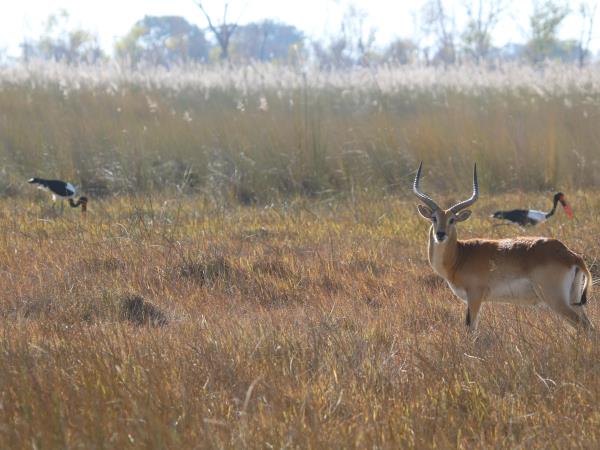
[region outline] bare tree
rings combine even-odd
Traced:
[[[589,54],[590,44],[591,43],[594,26],[594,21],[598,5],[598,1],[583,1],[579,3],[578,12],[581,20],[580,35],[578,45],[578,61],[579,67],[583,67],[586,59]]]
[[[424,31],[428,34],[433,34],[437,41],[437,51],[434,59],[441,61],[445,64],[452,64],[456,62],[456,23],[453,15],[449,15],[442,0],[428,0],[423,7],[422,12],[422,23]]]
[[[470,0],[465,3],[465,7],[468,20],[465,30],[462,35],[462,39],[464,47],[467,52],[477,63],[486,58],[491,47],[491,35],[493,30],[501,19],[509,4],[508,0]]]
[[[570,12],[568,5],[564,0],[535,0],[533,12],[529,19],[531,36],[527,44],[527,52],[528,56],[533,63],[538,63],[543,61],[548,58],[556,57],[560,50],[559,42],[557,37],[559,28]]]
[[[314,42],[314,51],[322,66],[351,66],[355,64],[366,65],[370,64],[375,58],[374,46],[375,40],[375,29],[366,25],[368,15],[366,11],[357,7],[352,1],[347,8],[342,19],[340,30],[330,41],[324,45],[318,42]]]
[[[221,50],[220,58],[224,60],[229,60],[229,52],[230,42],[233,35],[238,27],[238,23],[228,23],[227,18],[229,2],[225,2],[224,7],[223,18],[221,24],[215,25],[203,5],[202,1],[195,0],[196,5],[198,6],[204,15],[208,23],[209,28],[213,34]]]

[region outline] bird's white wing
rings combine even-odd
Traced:
[[[70,196],[75,195],[76,191],[75,187],[70,183],[66,183],[66,188],[69,192],[70,190]]]
[[[538,223],[544,222],[546,219],[546,213],[536,210],[529,210],[527,214],[528,217],[532,220]]]

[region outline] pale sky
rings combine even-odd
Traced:
[[[99,1],[79,0],[4,0],[0,20],[0,50],[14,56],[20,55],[19,44],[26,38],[35,39],[41,34],[45,21],[49,15],[63,9],[71,15],[70,24],[96,33],[106,51],[110,52],[116,39],[126,34],[133,24],[145,15],[179,15],[204,29],[207,23],[193,0],[103,0]],[[349,5],[353,4],[367,15],[366,26],[376,28],[376,44],[383,45],[396,37],[423,39],[414,18],[425,0],[303,0],[230,0],[230,17],[243,23],[270,18],[294,25],[304,31],[309,37],[321,38],[339,30],[341,17]],[[530,1],[513,1],[508,15],[499,26],[494,35],[494,45],[501,45],[507,42],[521,42],[525,40],[528,26],[527,15],[531,8]],[[561,28],[561,38],[578,38],[579,22],[574,14]],[[455,11],[460,23],[463,0],[445,1],[449,9]],[[222,11],[223,0],[205,0],[205,5],[210,12]],[[595,33],[592,48],[597,50],[600,46],[600,7],[597,21],[599,30]],[[579,2],[572,1],[573,7]]]

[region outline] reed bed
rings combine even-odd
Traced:
[[[597,122],[600,115],[600,71],[595,67],[580,69],[560,65],[541,68],[514,67],[449,69],[395,66],[336,71],[262,65],[235,67],[190,66],[170,69],[127,70],[115,65],[74,67],[46,63],[0,69],[0,156],[4,172],[0,192],[9,197],[22,190],[21,181],[33,175],[68,178],[94,196],[159,192],[203,193],[218,199],[234,198],[243,203],[267,203],[291,196],[351,195],[355,191],[397,192],[405,188],[419,160],[425,160],[435,188],[458,192],[475,159],[482,169],[483,184],[493,192],[596,188],[600,187]]]

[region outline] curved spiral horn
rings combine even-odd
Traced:
[[[464,201],[457,203],[449,209],[455,214],[468,207],[475,203],[478,198],[479,194],[478,189],[478,181],[477,174],[476,163],[474,163],[473,174],[473,191],[472,196],[468,199]]]
[[[413,186],[413,192],[419,199],[433,210],[440,210],[441,208],[437,205],[433,199],[419,190],[419,185],[421,174],[422,166],[422,162],[421,162],[417,171]]]

